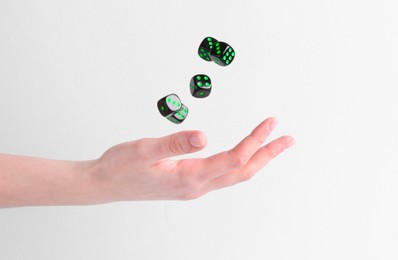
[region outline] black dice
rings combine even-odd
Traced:
[[[175,94],[170,94],[160,99],[157,104],[158,109],[162,116],[167,118],[170,121],[174,123],[178,124],[184,121],[187,116],[188,112],[188,107],[181,103],[181,102],[180,98]]]
[[[201,43],[199,47],[198,52],[199,56],[206,61],[212,61],[210,54],[211,49],[215,46],[218,41],[214,38],[210,37],[206,37]]]
[[[198,54],[204,61],[212,61],[221,66],[227,66],[235,59],[235,51],[229,44],[219,41],[212,37],[206,37],[201,43],[198,49]],[[158,100],[157,105],[158,109],[161,115],[177,125],[181,123],[186,119],[189,111],[187,106],[182,103],[179,97],[175,94],[170,94]],[[190,85],[190,91],[192,96],[198,98],[204,98],[209,96],[212,90],[212,83],[210,77],[204,74],[197,74],[191,78]]]
[[[188,107],[183,104],[182,104],[181,108],[177,111],[168,116],[167,119],[172,122],[178,124],[182,123],[184,121],[188,114]]]
[[[193,76],[190,82],[190,91],[192,95],[193,96],[197,98],[204,98],[210,95],[212,87],[211,80],[207,75],[202,74],[198,74],[198,75]]]
[[[162,116],[166,117],[179,110],[182,106],[182,104],[180,98],[175,94],[170,94],[160,99],[157,104],[158,109]]]
[[[210,52],[210,56],[213,61],[217,64],[222,66],[226,66],[230,64],[234,59],[235,55],[235,52],[233,48],[228,44],[224,42],[218,42],[211,48]]]

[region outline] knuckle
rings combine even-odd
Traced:
[[[239,168],[243,167],[246,163],[246,159],[245,161],[242,157],[237,157],[236,159],[235,157],[234,164],[234,168]]]
[[[269,149],[268,151],[269,155],[271,158],[275,158],[276,157],[278,153],[274,150]]]
[[[175,154],[179,154],[184,152],[184,148],[181,143],[179,139],[175,137],[171,139],[168,145],[170,147],[168,147],[171,152]]]
[[[264,142],[265,140],[266,139],[262,138],[256,136],[250,135],[249,137],[253,143],[257,146],[261,146]]]
[[[246,161],[243,157],[238,155],[232,150],[229,154],[230,156],[230,164],[233,169],[239,168],[243,167],[246,163]]]
[[[254,176],[257,171],[255,167],[254,166],[250,166],[246,168],[243,172],[241,176],[242,183],[243,182],[250,180],[253,176]]]
[[[242,172],[240,180],[241,182],[245,182],[250,180],[253,176],[253,174],[249,171],[245,171],[243,172]]]
[[[281,148],[279,147],[266,147],[265,150],[266,148],[267,154],[268,154],[270,158],[274,158],[281,152]]]
[[[144,161],[149,160],[151,157],[151,155],[145,152],[144,152],[146,148],[147,142],[150,139],[146,138],[144,138],[135,141],[132,143],[130,144],[132,145],[131,148],[135,148],[130,150],[134,151],[134,152],[135,156],[134,154],[135,159],[141,160]]]
[[[283,152],[284,148],[283,146],[279,145],[273,150],[272,156],[273,154],[273,158],[274,158],[279,155],[279,154]]]
[[[203,195],[202,190],[203,183],[198,179],[190,175],[185,175],[181,177],[177,188],[179,196],[179,199],[184,200],[192,200],[198,198]]]

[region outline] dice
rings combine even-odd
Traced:
[[[204,98],[210,95],[212,87],[211,80],[207,75],[203,74],[199,74],[192,77],[190,83],[190,91],[192,95],[193,96],[197,98]]]
[[[198,52],[199,56],[204,60],[209,61],[213,61],[217,64],[221,66],[227,66],[233,61],[235,56],[235,52],[233,48],[228,44],[224,42],[219,41],[212,37],[206,37],[201,43],[199,47]]]
[[[174,123],[179,124],[184,121],[188,114],[188,107],[183,104],[182,103],[179,97],[175,94],[170,94],[158,100],[157,106],[159,111],[162,116],[167,118],[170,121]]]
[[[182,106],[180,98],[175,94],[170,94],[160,99],[157,104],[158,109],[162,116],[166,117],[179,110]]]
[[[181,107],[178,111],[177,111],[168,116],[167,117],[168,120],[174,123],[179,124],[183,122],[187,116],[189,111],[187,105],[186,107],[183,103]]]
[[[235,55],[235,52],[233,48],[228,44],[220,41],[220,42],[215,43],[214,47],[211,48],[210,52],[210,56],[213,61],[217,64],[221,66],[226,66],[230,64],[234,59]]]
[[[201,43],[198,49],[198,55],[204,60],[209,62],[213,61],[220,66],[227,66],[235,59],[235,51],[229,44],[219,41],[212,37],[206,37]],[[187,117],[189,110],[187,106],[182,103],[179,97],[175,94],[170,94],[160,99],[157,103],[157,107],[161,115],[170,121],[176,124],[182,123]],[[198,98],[204,98],[209,96],[212,90],[212,83],[210,77],[204,74],[197,74],[190,79],[190,91],[192,96]]]
[[[210,52],[212,48],[218,41],[214,38],[210,37],[206,37],[201,43],[198,49],[198,53],[201,58],[206,61],[211,62]]]

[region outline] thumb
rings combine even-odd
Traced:
[[[156,160],[175,156],[185,154],[196,152],[201,150],[205,147],[207,143],[207,139],[204,133],[200,131],[183,131],[174,134],[159,138],[152,139],[151,151],[153,155],[152,158],[156,158]]]

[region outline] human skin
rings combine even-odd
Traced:
[[[268,118],[257,126],[251,133],[232,149],[204,158],[173,160],[173,156],[192,153],[202,150],[207,144],[206,136],[201,131],[185,131],[158,138],[146,138],[113,146],[109,149],[98,159],[86,161],[65,161],[10,155],[0,154],[0,208],[30,206],[59,205],[87,205],[123,201],[152,200],[190,200],[198,198],[209,192],[249,180],[271,160],[295,143],[291,136],[282,136],[264,145],[265,140],[271,133],[277,122],[275,118]]]

